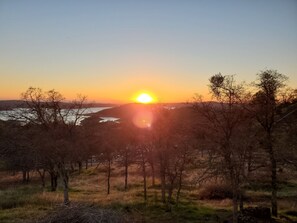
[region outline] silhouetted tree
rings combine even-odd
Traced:
[[[15,172],[17,171],[21,171],[23,176],[23,182],[28,183],[30,179],[30,171],[34,170],[37,164],[37,154],[35,149],[30,141],[30,135],[28,129],[17,122],[13,121],[8,121],[0,123],[3,128],[1,134],[3,138],[1,141],[0,156],[5,161],[6,169],[11,170]]]
[[[170,210],[171,204],[173,201],[173,194],[176,189],[176,200],[178,202],[183,183],[183,179],[185,174],[185,171],[190,164],[190,157],[193,146],[192,141],[193,138],[190,130],[192,130],[192,121],[191,117],[187,117],[188,113],[184,113],[180,111],[172,110],[161,107],[154,109],[154,118],[155,120],[150,130],[151,134],[151,150],[148,150],[148,161],[154,160],[154,165],[158,165],[161,188],[162,201]]]
[[[118,155],[120,148],[122,148],[122,138],[120,125],[117,123],[109,121],[110,122],[100,123],[99,126],[98,131],[97,152],[98,153],[100,154],[100,158],[101,162],[105,164],[106,168],[107,180],[107,194],[110,194],[110,189],[111,185],[110,181],[112,172],[112,165],[115,159]]]
[[[126,192],[128,188],[128,186],[129,166],[136,162],[136,147],[138,146],[137,142],[138,144],[137,138],[138,130],[136,126],[134,126],[132,122],[128,120],[122,120],[120,124],[120,132],[119,134],[121,138],[121,145],[119,148],[118,153],[119,157],[118,162],[120,166],[124,166],[124,188]]]
[[[57,172],[58,172],[62,180],[64,188],[64,204],[69,204],[69,198],[68,194],[69,186],[69,173],[68,164],[73,160],[72,151],[78,143],[77,131],[78,125],[84,111],[84,103],[86,98],[81,96],[76,100],[70,103],[64,103],[64,97],[59,92],[52,90],[45,92],[38,88],[34,88],[30,87],[27,91],[22,94],[22,99],[25,103],[27,108],[21,110],[17,117],[20,121],[24,122],[27,126],[33,126],[39,129],[39,133],[32,142],[35,141],[35,145],[40,149],[39,153],[41,158],[40,161],[43,161],[51,176],[52,189],[55,190],[57,183]]]
[[[218,74],[214,75],[209,79],[210,83],[209,87],[212,95],[216,101],[214,102],[205,102],[200,98],[196,98],[196,102],[194,107],[204,119],[200,124],[199,128],[203,130],[204,146],[207,151],[207,156],[208,168],[211,169],[210,173],[217,175],[222,175],[227,182],[229,182],[232,187],[233,195],[233,222],[237,222],[238,210],[238,200],[241,194],[240,189],[242,182],[243,175],[249,147],[244,144],[242,140],[246,136],[247,132],[245,129],[248,123],[248,117],[242,105],[242,102],[244,94],[244,89],[242,84],[237,84],[233,75],[225,76]]]
[[[282,100],[286,101],[280,105],[280,109],[283,115],[279,120],[278,118],[278,123],[277,134],[279,143],[278,148],[277,154],[281,164],[283,166],[293,170],[293,171],[297,171],[297,136],[296,138],[297,132],[297,94],[288,100]]]
[[[278,117],[277,112],[280,101],[280,90],[285,86],[284,82],[288,79],[285,75],[281,74],[274,70],[266,70],[258,74],[258,79],[255,84],[257,91],[253,96],[251,102],[250,110],[255,119],[260,125],[263,132],[263,138],[260,139],[260,143],[265,151],[266,151],[270,161],[271,181],[272,192],[271,197],[272,215],[277,217],[277,159],[276,152],[274,135]]]

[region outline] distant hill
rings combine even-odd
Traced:
[[[143,111],[154,110],[160,107],[168,108],[169,109],[173,109],[185,107],[187,107],[190,105],[179,103],[172,103],[152,104],[148,104],[133,103],[129,104],[126,104],[118,106],[113,107],[109,109],[106,109],[98,112],[94,114],[94,116],[101,117],[114,117],[124,119],[128,119],[132,117],[137,113]]]
[[[0,110],[3,110],[17,108],[22,107],[24,104],[24,102],[20,100],[0,100]]]
[[[17,108],[23,108],[27,107],[26,103],[24,101],[20,100],[0,100],[0,110],[7,110]],[[116,106],[115,104],[107,103],[87,103],[86,102],[85,107],[112,107]],[[63,107],[69,107],[70,103],[65,102],[60,105]]]
[[[160,108],[164,108],[166,109],[177,118],[179,119],[183,119],[186,117],[190,119],[193,119],[195,114],[192,108],[192,105],[188,104],[184,104],[180,103],[176,104],[171,103],[169,104],[147,104],[131,103],[113,107],[109,109],[106,109],[90,115],[91,116],[87,118],[82,121],[83,125],[85,124],[92,123],[97,123],[100,119],[100,117],[111,117],[118,118],[122,120],[132,120],[138,113],[150,111],[154,112],[155,111]]]

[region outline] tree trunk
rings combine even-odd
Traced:
[[[178,206],[180,194],[182,187],[182,177],[183,171],[180,171],[179,180],[178,184],[178,188],[176,198],[176,203]]]
[[[273,152],[270,155],[271,163],[271,181],[272,191],[271,198],[272,212],[272,216],[276,217],[278,216],[277,199],[277,170],[276,172],[277,166],[276,161],[274,157]]]
[[[232,195],[233,213],[233,223],[237,223],[238,221],[238,202],[239,180],[238,176],[239,177],[236,173],[235,169],[234,171],[234,165],[233,167],[230,157],[230,153],[225,159],[227,162],[229,169],[230,178],[232,189]]]
[[[145,162],[143,157],[142,166],[143,178],[143,182],[144,196],[144,200],[146,203],[147,199],[147,189],[146,174],[146,167]]]
[[[151,168],[152,180],[152,185],[154,188],[155,184],[155,173],[154,164],[152,160],[151,164]]]
[[[23,183],[26,183],[26,171],[24,170],[22,171],[23,181],[22,179]]]
[[[180,195],[180,193],[182,188],[183,178],[183,174],[185,167],[187,159],[187,150],[185,150],[182,157],[182,164],[179,169],[179,173],[178,186],[176,198],[176,204],[177,206],[179,201]]]
[[[248,178],[252,170],[252,155],[251,148],[249,148],[248,159],[247,170],[248,172],[247,173]]]
[[[111,161],[109,158],[108,162],[108,166],[107,181],[107,194],[110,194],[110,184],[111,170]]]
[[[170,182],[170,184],[168,188],[168,197],[167,202],[169,206],[172,201],[173,187],[173,182]]]
[[[71,171],[74,172],[75,170],[75,169],[72,162],[70,163],[71,169]]]
[[[45,186],[45,170],[43,169],[42,173],[39,169],[37,170],[40,176],[42,184],[42,187],[44,190]]]
[[[88,169],[88,159],[86,159],[85,163],[86,161],[85,168],[86,169]]]
[[[165,203],[166,203],[166,199],[165,195],[166,191],[165,192],[166,188],[166,182],[165,173],[165,169],[164,165],[161,165],[160,168],[160,172],[161,184],[161,188],[162,202]]]
[[[76,162],[78,163],[78,172],[80,175],[82,168],[82,162],[80,161]]]
[[[68,192],[69,192],[68,182],[69,184],[69,178],[67,170],[65,166],[65,163],[61,163],[60,165],[59,163],[59,172],[61,177],[63,181],[64,193],[64,205],[67,205],[67,207],[70,203],[69,196]]]
[[[239,208],[242,213],[244,207],[243,202],[243,198],[242,194],[243,196],[242,191],[240,191],[239,194]]]
[[[69,190],[68,187],[68,177],[66,173],[64,177],[63,175],[64,190],[64,205],[68,205],[70,204],[68,190]]]
[[[57,187],[57,177],[58,177],[55,171],[50,171],[49,174],[50,174],[51,182],[51,191],[56,191]]]
[[[271,185],[272,189],[271,198],[271,202],[272,216],[277,217],[278,213],[277,200],[277,164],[272,144],[272,140],[270,132],[268,132],[267,137],[267,151],[269,155],[271,166]]]
[[[238,221],[238,203],[237,188],[235,184],[234,186],[234,182],[232,186],[233,192],[233,196],[232,200],[233,206],[233,223],[237,223]]]
[[[30,177],[29,172],[31,171],[27,170],[29,171],[26,171],[26,182],[28,183],[30,181]]]
[[[52,173],[50,173],[51,183],[51,191],[55,191],[54,182],[54,177]]]
[[[126,155],[125,160],[125,191],[127,191],[128,185],[128,158]]]
[[[57,172],[54,176],[54,191],[56,191],[58,184],[58,177]]]

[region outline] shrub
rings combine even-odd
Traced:
[[[231,199],[233,195],[232,188],[229,186],[227,185],[213,184],[207,186],[199,192],[199,199],[212,200],[219,200],[229,198]]]

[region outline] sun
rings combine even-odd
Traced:
[[[146,93],[141,93],[141,94],[137,96],[136,101],[140,103],[146,104],[151,103],[154,101],[153,97]]]

